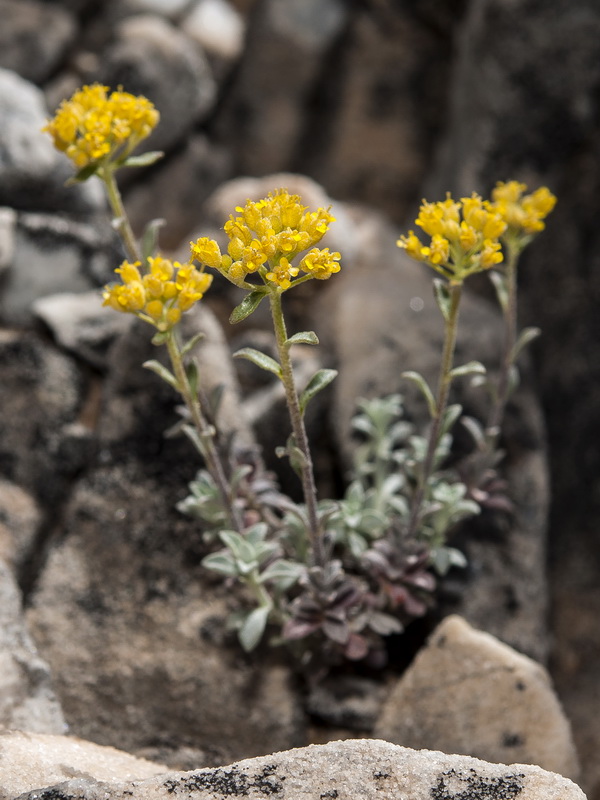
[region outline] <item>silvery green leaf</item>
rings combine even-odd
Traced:
[[[507,312],[509,300],[509,292],[508,292],[506,276],[502,273],[495,270],[491,270],[489,275],[495,289],[498,301],[504,314]]]
[[[541,335],[541,330],[536,327],[529,327],[520,332],[512,353],[512,359],[513,361],[517,359],[519,355],[526,346]]]
[[[413,371],[405,371],[400,376],[411,381],[416,384],[421,391],[427,403],[427,404],[431,418],[435,418],[437,414],[436,404],[433,393],[424,378],[420,373]]]
[[[142,257],[144,264],[149,257],[153,257],[158,247],[158,234],[160,227],[164,226],[166,221],[163,219],[152,219],[145,227],[142,237],[141,244]]]
[[[445,410],[442,421],[441,430],[441,435],[448,433],[452,428],[462,412],[462,406],[459,404],[453,404],[448,406]]]
[[[229,320],[231,324],[235,324],[241,322],[253,313],[257,308],[266,295],[266,289],[257,289],[257,290],[250,292],[233,311],[230,316]]]
[[[259,643],[264,633],[268,619],[271,610],[269,606],[261,606],[250,613],[238,631],[238,637],[243,649],[247,652],[251,652]]]
[[[313,375],[300,397],[299,400],[301,414],[304,414],[306,408],[311,399],[334,380],[338,373],[337,370],[329,369],[321,369]]]
[[[474,418],[469,416],[463,416],[461,419],[461,423],[467,430],[473,439],[478,449],[482,449],[485,444],[485,432],[480,422]]]
[[[399,619],[383,612],[374,611],[369,614],[369,627],[375,632],[382,636],[387,636],[393,633],[399,633],[403,631],[403,627]]]
[[[445,321],[448,321],[450,316],[451,302],[451,298],[449,288],[447,283],[439,278],[435,278],[433,281],[435,299]]]
[[[188,381],[194,395],[196,397],[198,389],[199,373],[197,360],[193,359],[185,366],[185,370]]]
[[[80,169],[77,173],[66,182],[67,186],[77,183],[83,182],[96,173],[100,165],[100,161],[94,161]]]
[[[181,429],[183,432],[193,444],[204,459],[206,455],[206,451],[204,443],[198,432],[194,426],[188,424],[184,424]]]
[[[282,374],[281,367],[275,359],[253,348],[245,347],[234,353],[233,356],[239,358],[243,358],[250,361],[264,370],[272,373],[281,378]]]
[[[512,364],[509,372],[508,381],[509,391],[509,395],[513,393],[518,387],[520,383],[520,376],[519,371],[515,364]]]
[[[312,331],[303,331],[295,334],[286,340],[286,345],[298,344],[317,345],[319,344],[319,340],[316,334]]]
[[[210,554],[202,559],[201,564],[208,569],[230,577],[237,576],[238,572],[235,562],[228,553],[224,552]]]
[[[271,564],[260,574],[260,583],[273,582],[280,591],[285,591],[292,587],[307,571],[304,565],[289,560],[279,559]]]
[[[486,369],[483,364],[477,361],[472,361],[454,368],[449,372],[452,378],[470,375],[486,375]]]
[[[193,336],[182,346],[181,351],[181,355],[184,356],[193,349],[198,342],[205,338],[205,332],[199,331]]]
[[[143,363],[143,367],[155,373],[173,388],[178,391],[178,383],[175,377],[166,367],[156,360],[150,360]]]
[[[249,564],[255,561],[255,550],[251,543],[247,541],[245,537],[234,531],[221,531],[218,536],[224,544],[229,548],[238,561]]]
[[[164,153],[160,151],[150,151],[143,154],[128,157],[117,165],[125,167],[138,167],[151,166],[163,157]]]

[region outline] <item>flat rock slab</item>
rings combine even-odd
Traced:
[[[469,757],[445,755],[434,751],[414,751],[377,740],[354,740],[312,746],[239,762],[224,768],[206,769],[184,773],[169,773],[143,780],[123,782],[102,782],[89,778],[81,778],[21,795],[18,800],[144,800],[212,800],[223,797],[243,797],[253,800],[275,797],[279,800],[371,800],[475,800],[584,800],[584,793],[569,780],[532,766],[491,764]]]
[[[101,746],[75,737],[28,733],[22,731],[0,730],[0,800],[11,800],[24,792],[28,792],[37,787],[78,777],[110,781],[146,778],[166,771],[166,767],[133,756],[110,747]]]

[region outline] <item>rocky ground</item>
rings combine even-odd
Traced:
[[[503,763],[528,762],[579,780],[590,798],[600,798],[599,742],[598,529],[600,518],[597,309],[600,286],[597,258],[599,13],[596,2],[435,0],[412,4],[331,0],[123,0],[117,2],[0,0],[0,604],[0,723],[29,733],[29,748],[42,753],[42,736],[71,734],[179,769],[198,769],[340,736],[374,735],[405,746],[455,752]],[[283,184],[313,205],[332,204],[337,221],[326,244],[342,252],[343,271],[316,291],[310,283],[288,310],[294,325],[319,331],[319,363],[339,369],[340,379],[309,422],[321,444],[320,482],[328,492],[349,458],[348,424],[357,396],[399,391],[401,369],[432,370],[441,335],[427,275],[403,258],[394,241],[410,224],[419,198],[487,192],[497,179],[548,184],[560,200],[546,231],[528,251],[522,270],[521,319],[544,330],[505,425],[506,475],[520,513],[509,527],[486,517],[461,535],[470,568],[443,586],[440,617],[452,613],[404,675],[381,683],[355,678],[304,697],[284,663],[263,653],[243,658],[223,630],[229,594],[200,569],[197,527],[173,509],[195,471],[194,455],[183,440],[162,437],[176,417],[171,391],[139,365],[154,354],[145,327],[100,307],[97,292],[121,257],[99,185],[64,186],[72,168],[39,130],[59,102],[80,85],[98,80],[152,98],[163,118],[148,147],[165,150],[163,162],[123,179],[124,198],[138,232],[150,217],[167,218],[160,245],[177,255],[195,235],[215,235],[233,206]],[[281,398],[254,373],[231,363],[232,347],[266,340],[260,315],[239,332],[220,324],[236,298],[215,285],[211,300],[188,320],[208,333],[198,352],[210,383],[226,382],[226,426],[271,451],[283,421]],[[495,363],[499,321],[483,283],[466,302],[460,356]],[[467,765],[442,759],[435,775],[455,776],[427,788],[434,797],[458,797]],[[89,772],[100,782],[108,778],[73,758],[72,774],[50,769],[47,785]],[[124,762],[121,780],[149,779],[155,767],[129,768]],[[502,797],[530,791],[525,767]],[[23,736],[3,737],[7,761],[23,746]],[[5,784],[7,798],[40,787],[34,783]],[[460,400],[475,414],[480,400],[467,392]],[[539,663],[549,667],[565,716]],[[412,415],[419,418],[419,402],[407,392]],[[433,617],[416,637],[422,640],[438,621]],[[489,767],[493,785],[507,777]],[[456,681],[440,680],[441,663]],[[98,797],[93,781],[81,796]]]

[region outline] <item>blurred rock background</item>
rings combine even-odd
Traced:
[[[216,234],[228,211],[217,189],[239,176],[262,177],[281,172],[307,175],[306,191],[334,199],[346,275],[321,293],[302,293],[289,312],[319,329],[330,327],[323,359],[340,364],[342,385],[333,399],[325,432],[339,452],[332,462],[343,464],[343,440],[335,421],[348,416],[356,392],[399,390],[400,358],[426,352],[429,287],[393,245],[398,232],[410,226],[420,199],[489,192],[497,179],[549,185],[560,200],[544,233],[522,258],[520,321],[543,328],[543,336],[534,346],[526,384],[538,399],[515,399],[507,425],[512,484],[530,511],[522,536],[498,527],[469,544],[471,599],[453,601],[462,614],[548,664],[573,729],[588,795],[600,799],[600,668],[600,547],[600,321],[599,207],[600,173],[600,8],[595,0],[176,0],[0,0],[0,393],[2,400],[0,451],[0,554],[10,569],[3,572],[3,595],[10,598],[14,669],[5,671],[15,699],[3,712],[5,722],[22,726],[25,713],[33,713],[32,731],[59,732],[66,719],[78,734],[165,760],[187,748],[194,767],[304,742],[303,718],[279,665],[268,678],[253,659],[229,664],[230,698],[225,697],[219,651],[226,591],[204,602],[206,577],[193,564],[198,551],[192,524],[173,512],[173,499],[195,472],[185,445],[161,437],[174,415],[172,396],[135,366],[148,357],[147,332],[96,308],[89,294],[106,281],[120,256],[100,188],[92,183],[64,188],[72,169],[39,130],[61,101],[84,83],[99,81],[150,97],[162,114],[161,123],[148,146],[166,151],[155,167],[122,176],[125,201],[138,232],[150,217],[165,217],[160,243],[166,251],[183,252],[194,234]],[[214,727],[223,713],[198,721],[197,699],[216,696],[233,707],[252,694],[252,715],[229,713],[220,741],[249,724],[235,753],[205,742],[197,753],[198,727]],[[386,380],[351,360],[366,329],[381,333],[381,325],[393,332]],[[253,420],[266,449],[277,399],[253,394]],[[212,363],[228,363],[228,343],[208,308],[201,316],[211,333]],[[481,330],[486,307],[467,319],[466,347],[489,347]],[[198,635],[215,675],[203,681],[197,663]],[[219,319],[230,305],[224,289],[215,289],[211,307]],[[229,384],[234,399],[255,377],[231,374]],[[236,198],[286,179],[228,190]],[[326,457],[322,484],[336,483]],[[19,610],[16,585],[27,612],[28,633]],[[92,719],[89,710],[104,695],[106,706]],[[420,297],[424,313],[410,310],[409,299]],[[274,690],[279,697],[277,719],[270,716]],[[488,284],[475,286],[484,300],[490,299]],[[50,671],[63,711],[50,688]],[[150,711],[139,711],[151,695]]]

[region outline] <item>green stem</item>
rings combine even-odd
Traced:
[[[123,204],[121,196],[115,177],[115,172],[110,164],[106,164],[98,173],[105,184],[110,205],[115,218],[115,223],[124,245],[129,259],[134,262],[141,261],[141,253]]]
[[[232,527],[240,534],[243,530],[243,524],[234,502],[233,493],[214,442],[213,431],[202,411],[198,397],[190,384],[176,336],[175,331],[171,330],[166,339],[167,348],[179,391],[190,413],[192,421],[200,439],[207,468],[218,488],[224,508],[229,514]]]
[[[323,544],[323,535],[318,515],[316,486],[314,476],[313,465],[305,427],[293,374],[290,350],[281,301],[281,291],[277,288],[272,288],[269,293],[270,304],[281,369],[281,379],[285,390],[286,398],[295,444],[302,453],[301,479],[309,526],[309,535],[312,547],[312,559],[315,566],[323,567],[326,561]]]
[[[517,265],[519,250],[516,246],[508,243],[508,257],[506,265],[506,284],[507,298],[504,310],[505,326],[505,337],[503,358],[497,384],[495,401],[490,412],[485,433],[486,437],[485,448],[488,454],[494,451],[497,447],[501,425],[510,393],[510,377],[514,362],[514,354],[517,336]]]
[[[449,393],[452,381],[452,371],[458,326],[459,309],[462,290],[462,282],[449,285],[450,297],[450,304],[445,324],[444,344],[439,376],[435,411],[430,428],[427,449],[412,504],[408,527],[408,539],[415,537],[420,522],[423,503],[425,499],[428,483],[433,470],[436,450],[439,444],[442,423],[448,400]]]

